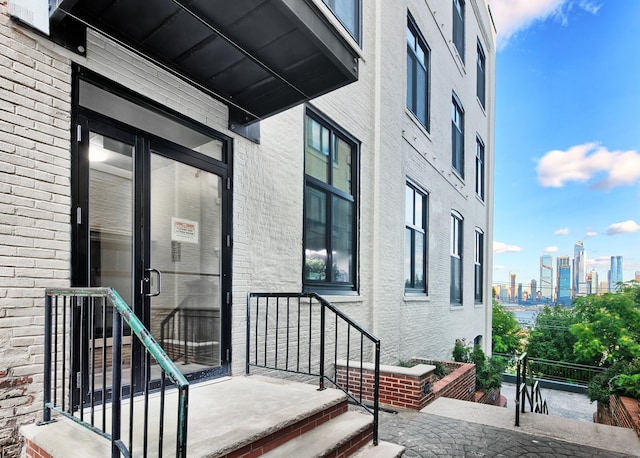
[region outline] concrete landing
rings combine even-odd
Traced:
[[[640,456],[640,441],[633,430],[547,415],[531,413],[520,414],[520,427],[515,427],[515,407],[503,408],[445,398],[439,398],[420,411],[433,415],[510,430],[517,432],[556,439],[572,443],[625,454],[632,456]]]

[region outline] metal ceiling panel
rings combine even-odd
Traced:
[[[248,124],[357,80],[357,53],[310,0],[127,0],[69,0],[61,2],[62,9],[89,26],[124,43],[141,54],[163,65],[228,104],[230,108],[230,124]]]

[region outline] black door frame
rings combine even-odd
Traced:
[[[121,86],[76,65],[73,70],[73,109],[72,114],[71,221],[72,227],[71,286],[88,286],[90,281],[89,260],[91,237],[88,221],[88,210],[89,162],[88,155],[89,131],[93,131],[134,145],[134,185],[148,188],[150,184],[150,164],[151,152],[219,176],[222,184],[221,285],[220,297],[221,317],[221,365],[213,369],[185,375],[190,380],[208,379],[230,374],[231,360],[231,316],[232,256],[231,252],[233,203],[232,192],[232,139],[201,124],[185,119],[182,115],[134,93]],[[81,79],[158,113],[221,142],[223,146],[222,162],[117,121],[79,105],[79,83]],[[143,200],[149,198],[148,193],[134,191],[133,242],[132,290],[135,296],[143,281],[144,269],[149,266],[150,255],[150,234],[147,225],[150,210]],[[150,324],[148,300],[141,295],[131,306],[145,324]],[[140,349],[134,346],[132,360],[134,380],[143,380],[143,362]]]

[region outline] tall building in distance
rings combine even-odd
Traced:
[[[635,274],[635,281],[640,281],[640,271],[636,271]]]
[[[609,285],[608,291],[613,292],[617,291],[618,287],[618,283],[623,282],[623,261],[622,256],[611,256],[611,263],[609,275]]]
[[[524,301],[523,294],[523,287],[522,283],[520,283],[518,284],[517,303],[520,304]]]
[[[536,293],[538,292],[537,285],[537,281],[534,279],[532,279],[530,285],[530,300],[534,300],[538,298],[538,294]]]
[[[574,297],[588,295],[588,290],[586,280],[586,252],[582,241],[578,241],[574,246],[573,273],[573,291]]]
[[[547,254],[540,256],[540,287],[541,299],[547,299],[551,301],[553,300],[553,275],[552,256]]]
[[[513,274],[510,274],[510,302],[515,304],[516,300],[516,286],[515,288],[516,282],[516,274],[511,273]]]
[[[592,271],[588,273],[586,278],[588,294],[598,294],[602,292],[599,289],[599,285],[598,274],[595,270],[592,270]]]
[[[567,306],[571,304],[571,265],[569,256],[559,256],[557,259],[557,286],[556,301],[559,305],[563,305]]]

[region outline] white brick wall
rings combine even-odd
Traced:
[[[42,396],[43,322],[44,287],[68,286],[70,239],[69,212],[70,195],[69,182],[70,99],[71,83],[69,61],[50,53],[8,19],[5,1],[0,3],[0,248],[0,457],[16,456],[20,453],[16,425],[34,422],[39,417]]]

